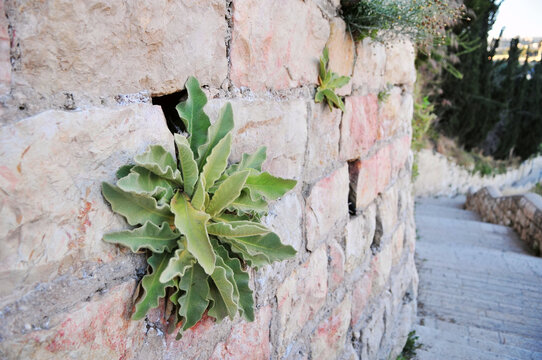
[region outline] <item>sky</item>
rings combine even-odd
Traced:
[[[510,38],[518,36],[523,38],[528,37],[542,37],[542,0],[504,0],[500,7],[497,15],[497,19],[492,29],[489,34],[489,39],[497,37],[502,27],[506,27],[502,38]]]

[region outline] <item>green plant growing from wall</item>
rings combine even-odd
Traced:
[[[103,182],[102,193],[115,212],[125,217],[128,223],[136,228],[104,235],[104,241],[128,247],[133,252],[147,252],[149,268],[140,285],[141,290],[132,318],[136,320],[144,318],[149,309],[157,307],[161,298],[166,298],[171,314],[165,313],[169,321],[168,332],[180,328],[178,336],[198,322],[206,310],[209,315],[219,321],[227,316],[233,319],[238,312],[249,321],[254,321],[254,302],[246,266],[258,267],[293,257],[296,252],[292,247],[282,244],[278,236],[259,221],[268,210],[268,201],[276,200],[294,187],[297,181],[275,177],[260,169],[266,158],[266,148],[262,147],[253,154],[244,154],[240,163],[227,165],[232,142],[233,112],[229,103],[222,108],[216,122],[212,125],[203,108],[208,100],[194,77],[187,80],[188,99],[176,107],[189,136],[175,134],[174,139],[178,154],[177,160],[160,145],[152,145],[142,154],[135,156],[133,164],[121,167],[117,173],[116,185]]]
[[[323,55],[320,57],[319,70],[319,84],[315,96],[315,102],[320,103],[325,99],[329,107],[330,111],[335,107],[340,108],[344,113],[344,104],[340,97],[335,92],[336,89],[346,85],[351,78],[347,76],[340,76],[329,69],[329,51],[326,45],[323,51]]]

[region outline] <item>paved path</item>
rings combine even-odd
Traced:
[[[462,209],[465,198],[450,199],[419,199],[416,203],[417,240],[416,259],[420,280],[419,285],[418,322],[415,329],[422,347],[417,352],[418,360],[472,360],[519,359],[542,360],[542,258],[534,257],[510,228],[482,222],[477,214]]]

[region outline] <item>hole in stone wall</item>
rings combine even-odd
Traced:
[[[162,109],[167,122],[167,126],[172,133],[180,133],[186,130],[180,118],[175,107],[182,101],[187,100],[187,90],[181,91],[165,95],[152,97],[152,104],[161,106]]]
[[[356,194],[357,182],[359,171],[359,160],[348,161],[350,182],[349,186],[348,203],[349,212],[350,216],[354,216],[357,214],[356,207]]]
[[[381,240],[383,233],[382,221],[380,212],[378,211],[376,215],[375,223],[375,231],[374,235],[373,240],[370,247],[372,251],[373,255],[379,252],[381,248]]]

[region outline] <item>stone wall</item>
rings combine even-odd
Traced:
[[[493,187],[486,187],[475,193],[470,193],[467,197],[466,207],[479,213],[484,220],[495,224],[500,224],[512,227],[537,255],[542,256],[542,197],[534,193],[527,193],[522,195],[508,196],[503,196],[500,191]]]
[[[461,166],[448,159],[443,155],[431,150],[423,149],[417,153],[418,170],[419,174],[414,183],[414,188],[415,196],[454,196],[460,194],[466,194],[470,191],[473,192],[488,186],[493,186],[500,189],[504,194],[515,194],[527,192],[536,184],[542,180],[542,155],[525,161],[518,168],[508,168],[504,173],[490,176],[481,176],[479,173],[473,174],[472,171]]]
[[[413,84],[415,77],[413,45],[403,40],[388,44],[353,42],[337,14],[338,0],[292,0],[280,1],[230,0],[109,2],[49,0],[41,1],[4,0],[2,6],[0,45],[0,236],[2,243],[0,255],[0,359],[47,359],[83,358],[102,359],[394,359],[404,344],[416,312],[417,276],[413,259],[415,232],[410,180],[412,159],[410,148]],[[164,333],[163,304],[141,321],[130,321],[135,286],[145,271],[144,257],[101,241],[104,233],[127,228],[125,220],[112,212],[100,194],[100,183],[113,180],[117,169],[151,144],[161,144],[173,152],[173,140],[161,108],[152,104],[154,97],[173,93],[182,98],[185,80],[192,74],[200,80],[210,100],[206,108],[212,119],[225,101],[233,103],[235,123],[232,161],[261,145],[268,145],[268,159],[263,167],[274,174],[299,180],[296,189],[272,205],[265,222],[298,251],[294,259],[265,267],[252,274],[257,319],[250,324],[238,318],[217,323],[207,316],[177,341]],[[318,58],[327,43],[332,69],[353,79],[340,93],[345,96],[345,113],[314,103]],[[391,84],[389,100],[379,103],[377,94]]]

